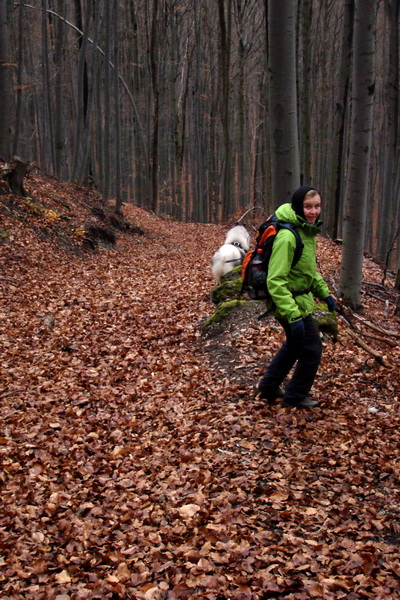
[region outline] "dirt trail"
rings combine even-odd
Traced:
[[[284,598],[306,600],[310,598],[394,600],[399,597],[399,513],[398,394],[393,380],[382,368],[369,364],[351,347],[325,343],[324,363],[314,393],[325,402],[320,410],[296,412],[262,405],[254,396],[252,385],[262,366],[280,342],[281,332],[271,323],[236,321],[213,337],[202,337],[200,322],[212,312],[209,296],[212,284],[209,262],[224,230],[219,227],[165,222],[139,209],[131,209],[145,236],[121,236],[117,248],[73,261],[46,243],[35,246],[32,232],[16,232],[12,249],[2,249],[12,286],[3,289],[3,366],[1,454],[3,459],[0,576],[4,597],[13,600],[177,599],[210,600]]]

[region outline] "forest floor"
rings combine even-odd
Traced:
[[[266,406],[253,392],[261,373],[283,338],[274,320],[241,315],[204,334],[203,322],[214,310],[209,296],[214,285],[210,268],[211,257],[223,241],[227,227],[172,222],[130,205],[123,208],[131,229],[117,232],[116,247],[97,246],[93,252],[81,249],[85,227],[96,219],[90,209],[97,201],[95,193],[51,179],[30,177],[25,186],[31,199],[0,196],[1,400],[0,453],[2,457],[0,531],[0,599],[5,600],[141,600],[227,600],[306,599],[395,600],[400,598],[400,475],[399,319],[394,316],[393,281],[370,259],[365,258],[362,318],[385,331],[380,333],[360,321],[363,339],[378,355],[376,359],[348,333],[348,325],[341,321],[338,343],[325,339],[323,359],[312,393],[322,405],[311,411]],[[318,248],[319,269],[333,290],[338,284],[340,247],[320,237]]]

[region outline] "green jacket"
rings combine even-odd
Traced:
[[[290,323],[308,315],[314,311],[314,301],[313,296],[322,300],[330,295],[329,288],[322,277],[316,270],[316,237],[319,232],[320,220],[314,225],[309,224],[296,214],[289,203],[280,206],[275,213],[279,220],[292,223],[297,226],[301,238],[304,245],[300,259],[292,269],[291,265],[296,245],[296,239],[291,231],[282,229],[278,232],[274,242],[267,275],[267,286],[273,302],[275,306],[274,315]],[[293,296],[291,292],[301,291],[309,289],[309,293]]]

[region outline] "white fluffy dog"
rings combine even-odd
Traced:
[[[241,264],[245,255],[248,251],[250,246],[250,235],[244,226],[240,225],[236,225],[228,231],[224,244],[216,251],[212,258],[212,273],[217,283],[220,283],[221,277],[222,276]]]

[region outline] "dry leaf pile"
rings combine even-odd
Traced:
[[[34,177],[25,186],[56,216],[3,202],[0,230],[6,232],[0,248],[1,340],[2,356],[0,454],[2,459],[0,533],[0,598],[12,600],[114,600],[121,599],[265,600],[271,598],[345,600],[395,600],[400,598],[399,385],[399,323],[390,304],[378,296],[382,270],[366,259],[365,280],[375,284],[374,295],[364,292],[365,318],[392,334],[392,344],[371,338],[367,342],[393,366],[386,368],[342,329],[338,344],[325,340],[323,361],[313,390],[322,407],[308,412],[264,406],[252,390],[267,362],[282,340],[281,331],[272,320],[233,318],[219,331],[204,335],[200,324],[212,313],[210,258],[223,239],[225,227],[168,222],[131,205],[123,208],[127,218],[145,232],[120,234],[115,249],[99,249],[96,253],[70,252],[78,246],[80,228],[86,219],[89,201],[81,190]],[[322,273],[333,287],[337,283],[340,248],[321,238],[318,255]],[[62,235],[65,251],[55,242]]]

